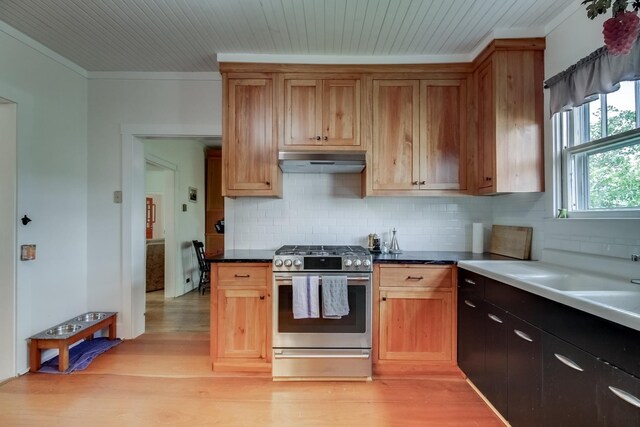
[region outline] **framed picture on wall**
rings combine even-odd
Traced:
[[[190,202],[192,202],[196,203],[197,201],[197,189],[193,187],[189,187],[189,193],[188,197]]]

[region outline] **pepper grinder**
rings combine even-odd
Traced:
[[[402,253],[399,246],[396,236],[396,229],[394,228],[392,232],[393,232],[393,237],[392,237],[390,249],[389,248],[390,253],[396,253],[394,254]]]

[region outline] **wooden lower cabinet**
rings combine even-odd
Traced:
[[[214,371],[271,372],[271,311],[270,264],[261,264],[247,263],[230,265],[215,263],[212,266],[211,333],[211,356]]]
[[[374,277],[374,373],[379,375],[408,373],[457,372],[456,362],[455,311],[455,269],[450,266],[431,266],[393,265],[375,265]]]

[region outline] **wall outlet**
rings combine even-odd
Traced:
[[[639,262],[640,260],[640,255],[638,254],[632,254],[631,257],[631,261],[635,262]]]
[[[118,204],[121,203],[122,203],[122,191],[114,191],[113,196],[113,202]]]

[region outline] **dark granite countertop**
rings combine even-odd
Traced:
[[[272,263],[275,251],[276,250],[227,250],[222,253],[214,256],[205,255],[205,260],[209,262],[218,263]]]
[[[443,265],[452,264],[457,264],[458,261],[469,260],[511,260],[511,258],[488,253],[478,254],[470,252],[444,251],[404,251],[399,254],[373,254],[373,263],[386,264],[394,263],[411,264],[439,264]]]
[[[440,264],[444,265],[451,264],[457,264],[458,261],[479,260],[513,260],[510,258],[488,253],[478,254],[467,252],[445,251],[405,251],[400,254],[373,254],[373,263],[388,264]],[[275,250],[229,250],[214,256],[206,256],[207,261],[215,263],[272,263]]]

